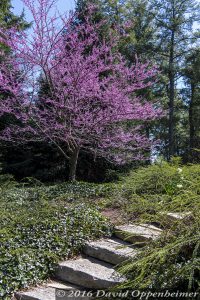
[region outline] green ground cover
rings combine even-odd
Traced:
[[[0,299],[10,299],[10,296],[14,290],[38,283],[48,278],[53,270],[54,263],[61,259],[65,259],[78,254],[87,239],[94,239],[104,235],[110,235],[110,230],[109,225],[105,219],[100,213],[96,206],[82,203],[79,201],[72,203],[66,196],[66,200],[58,199],[54,200],[54,195],[59,194],[59,188],[49,188],[43,187],[26,188],[12,185],[4,182],[4,186],[2,185],[0,208]],[[69,191],[71,196],[71,187]],[[62,191],[62,185],[60,190]]]
[[[0,283],[0,298],[9,299],[10,295],[14,290],[34,284],[44,280],[50,276],[55,262],[78,254],[86,239],[97,238],[103,235],[110,235],[112,227],[102,214],[106,209],[117,210],[122,217],[122,222],[147,222],[159,224],[166,232],[160,240],[153,242],[140,253],[137,261],[131,261],[121,267],[121,272],[127,275],[129,280],[122,288],[132,288],[158,290],[162,288],[174,290],[179,289],[194,291],[199,290],[200,266],[200,218],[199,214],[200,208],[200,165],[181,166],[180,161],[176,160],[171,164],[161,162],[151,166],[131,171],[128,175],[122,177],[116,182],[101,184],[95,184],[80,182],[74,184],[66,183],[46,186],[35,180],[29,178],[18,184],[9,176],[0,176]],[[191,216],[184,221],[171,222],[162,214],[169,212],[185,212],[191,212]]]

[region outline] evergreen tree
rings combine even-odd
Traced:
[[[177,84],[180,74],[180,68],[184,58],[192,44],[196,41],[197,37],[192,31],[192,29],[194,22],[199,20],[199,6],[195,0],[168,0],[164,1],[160,0],[152,0],[151,3],[154,10],[153,15],[154,15],[158,32],[157,35],[157,51],[160,62],[167,75],[168,80],[167,89],[169,101],[169,113],[168,136],[168,159],[175,154],[175,135],[176,121],[175,116],[176,110],[176,90]]]
[[[186,57],[185,66],[183,70],[183,74],[185,78],[186,86],[186,96],[188,107],[189,123],[189,159],[193,161],[200,159],[200,154],[198,149],[200,149],[200,48],[196,48]]]
[[[31,24],[27,22],[24,18],[24,12],[22,12],[20,16],[16,16],[12,11],[12,9],[11,0],[1,0],[0,3],[0,28],[1,26],[0,35],[0,66],[6,58],[7,57],[11,55],[10,50],[10,48],[6,45],[6,41],[7,37],[4,32],[9,28],[15,27],[16,28],[20,30],[25,30],[31,26]],[[6,128],[6,126],[12,122],[16,121],[12,118],[7,116],[5,117],[1,117],[0,120],[0,131]],[[0,101],[1,101],[9,96],[8,92],[3,92],[0,88]],[[2,141],[0,144],[0,152],[3,152],[4,155],[7,151],[4,143]],[[4,157],[0,156],[0,159],[4,162],[4,166],[5,164]],[[12,150],[16,147],[12,147],[14,148],[11,150],[13,157],[15,151]]]
[[[1,0],[0,5],[0,22],[1,26],[8,28],[8,27],[19,26],[19,28],[23,29],[27,29],[30,25],[29,23],[25,21],[24,16],[24,11],[22,12],[20,16],[16,16],[12,11],[12,9],[11,0]]]
[[[124,53],[126,54],[129,61],[135,61],[135,55],[137,55],[141,61],[141,59],[145,61],[145,60],[149,59],[154,60],[153,57],[155,37],[155,33],[156,29],[154,25],[154,17],[149,11],[150,8],[148,0],[127,0],[124,9],[123,14],[124,14],[123,18],[125,22],[125,27],[129,34],[129,40],[127,40],[125,36],[122,46],[125,51]]]
[[[94,6],[97,8],[93,10],[92,15],[94,21],[96,22],[100,22],[104,17],[102,13],[102,5],[101,0],[77,0],[75,10],[77,14],[80,23],[81,20],[83,22],[85,18],[88,14],[91,14],[91,9],[89,12],[88,8],[92,6]]]

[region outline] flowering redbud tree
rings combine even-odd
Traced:
[[[1,30],[4,34],[0,41],[10,47],[12,55],[0,64],[0,90],[7,95],[0,103],[0,117],[4,114],[13,115],[17,121],[0,133],[2,140],[18,143],[26,143],[30,141],[45,141],[56,146],[65,158],[69,160],[70,168],[70,180],[75,180],[77,162],[80,150],[90,151],[96,156],[101,156],[118,163],[122,163],[135,159],[142,159],[142,153],[152,145],[142,132],[142,123],[153,120],[161,115],[161,111],[150,103],[136,96],[137,91],[152,85],[152,80],[156,74],[156,68],[149,68],[149,64],[141,64],[138,60],[134,66],[128,66],[125,60],[116,50],[116,39],[112,36],[105,42],[99,34],[101,24],[93,24],[89,17],[85,17],[84,24],[78,22],[77,16],[72,14],[67,17],[53,14],[55,10],[55,0],[22,0],[31,12],[33,17],[33,26],[30,33],[17,31],[13,28],[6,31]],[[39,77],[48,85],[48,93],[40,93]]]

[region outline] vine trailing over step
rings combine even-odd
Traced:
[[[134,66],[128,67],[125,60],[117,51],[113,51],[117,43],[117,39],[110,36],[109,42],[101,39],[98,32],[105,21],[96,24],[86,16],[84,23],[77,23],[77,16],[72,14],[67,18],[54,14],[56,0],[22,0],[31,12],[33,19],[33,27],[31,33],[25,32],[19,32],[13,28],[5,30],[1,42],[6,44],[12,49],[12,55],[0,64],[0,89],[7,95],[4,100],[0,102],[0,115],[7,114],[15,116],[16,122],[5,129],[1,134],[1,139],[13,142],[25,143],[31,141],[46,141],[56,146],[63,155],[70,163],[70,179],[75,180],[76,168],[79,151],[86,150],[120,164],[133,159],[144,159],[143,152],[151,147],[151,143],[142,132],[141,124],[146,121],[150,121],[161,116],[162,112],[152,104],[135,96],[136,91],[152,85],[153,79],[156,75],[156,68],[150,68],[148,63],[142,65],[138,60]],[[40,93],[39,79],[47,85],[48,93]],[[134,127],[124,126],[129,120],[134,121]],[[96,7],[90,7],[91,12]]]
[[[199,240],[200,236],[198,232],[199,228],[199,221],[198,221],[188,227],[183,225],[179,227],[180,232],[174,235],[167,233],[169,234],[146,248],[139,254],[137,258],[121,267],[121,272],[127,275],[129,279],[127,283],[123,284],[120,288],[127,289],[134,289],[154,291],[174,291],[195,292],[199,292],[199,277],[200,271],[199,264],[200,244]]]

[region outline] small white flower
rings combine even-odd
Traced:
[[[180,184],[177,185],[178,188],[182,188],[184,186]]]
[[[182,168],[179,168],[177,169],[178,173],[182,173],[183,169],[182,171]]]

